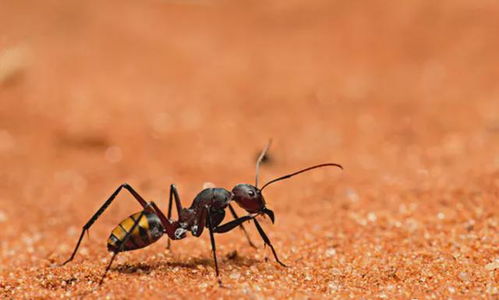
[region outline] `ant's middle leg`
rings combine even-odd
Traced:
[[[242,221],[239,225],[241,229],[244,233],[250,246],[256,249],[257,248],[253,242],[251,241],[250,237],[243,224],[243,222]],[[238,220],[239,218],[236,212],[232,206],[232,205],[229,204],[229,209],[235,220]]]
[[[171,219],[173,199],[175,200],[176,207],[177,211],[177,218],[180,219],[181,209],[182,211],[182,205],[175,185],[171,183],[170,187],[169,200],[167,217],[169,220]],[[171,240],[169,239],[168,238],[167,245],[166,249],[170,249],[171,245]]]
[[[207,209],[206,207],[206,217],[208,225],[210,237],[215,266],[216,274],[218,281],[218,282],[221,287],[222,283],[221,278],[220,279],[218,264],[216,252],[216,246],[214,236],[214,228],[213,223],[211,219],[211,214],[208,207]]]
[[[76,254],[81,242],[85,232],[87,232],[94,223],[101,215],[113,201],[122,189],[128,190],[132,195],[140,204],[145,210],[148,205],[146,201],[129,185],[125,183],[119,186],[97,211],[87,222],[83,227],[80,236],[72,254],[69,259],[68,259],[61,265],[64,265],[73,260]]]

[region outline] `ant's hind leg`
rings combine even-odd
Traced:
[[[100,283],[99,281],[99,286],[102,285],[106,275],[110,268],[114,260],[118,253],[123,251],[124,245],[127,243],[135,229],[139,226],[139,223],[144,216],[147,207],[144,208],[146,209],[144,209],[136,220],[131,228],[126,234],[118,249],[114,252],[112,257],[101,278]]]
[[[101,215],[113,201],[118,194],[119,194],[122,189],[125,189],[129,191],[135,199],[139,202],[142,207],[147,208],[147,202],[129,185],[125,183],[125,184],[120,185],[89,220],[83,227],[80,236],[72,254],[69,259],[68,259],[61,265],[64,265],[72,261],[76,254],[84,235]]]

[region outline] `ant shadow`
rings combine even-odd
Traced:
[[[140,263],[132,264],[125,263],[111,268],[111,270],[125,274],[134,274],[139,273],[144,274],[148,274],[153,271],[170,271],[174,268],[194,269],[198,269],[198,266],[210,266],[214,267],[214,262],[212,258],[189,258],[188,261],[180,262],[159,262],[151,264]],[[219,266],[230,264],[240,267],[248,267],[261,262],[255,259],[239,256],[236,251],[234,251],[225,256],[219,263]]]

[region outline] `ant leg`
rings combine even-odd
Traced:
[[[169,221],[171,218],[171,214],[173,201],[173,197],[175,200],[176,207],[177,209],[178,219],[180,219],[181,209],[182,211],[182,206],[176,187],[173,183],[172,185],[171,183],[170,188],[169,198],[168,211],[167,217]],[[171,245],[171,240],[172,239],[168,238],[167,243],[167,249],[170,249]]]
[[[216,233],[224,233],[228,232],[237,227],[241,225],[241,224],[254,218],[255,217],[247,215],[236,219],[232,221],[226,223],[222,225],[215,227],[213,231]]]
[[[250,246],[256,249],[257,248],[253,243],[250,238],[249,234],[248,233],[243,225],[242,221],[239,226],[241,226],[240,227],[244,233]],[[229,204],[229,209],[235,220],[239,219],[239,218],[236,212],[232,206],[232,205]]]
[[[171,215],[172,207],[173,201],[172,203],[173,198],[174,198],[177,210],[178,218],[180,218],[181,210],[182,210],[182,206],[177,189],[175,185],[173,184],[170,185],[169,201],[168,212],[168,216],[167,214],[168,219],[171,219]]]
[[[124,188],[129,191],[136,200],[145,208],[147,207],[147,202],[129,185],[125,183],[125,184],[120,185],[98,210],[83,227],[79,238],[75,248],[70,258],[65,261],[62,265],[64,265],[73,260],[76,254],[81,242],[85,232],[87,232],[93,224],[100,216],[113,201],[120,191]]]
[[[115,252],[114,253],[110,261],[110,262],[106,268],[104,274],[103,274],[99,283],[99,286],[102,285],[106,275],[110,268],[116,256],[119,252],[122,252],[124,245],[127,243],[136,227],[138,226],[140,221],[145,214],[146,209],[144,209],[136,220],[131,228],[126,234],[123,240],[120,245],[119,249]]]
[[[179,222],[177,221],[173,221],[170,219],[166,218],[162,211],[159,208],[152,200],[149,204],[151,205],[155,213],[158,215],[169,239],[179,239],[175,237],[175,232],[178,228],[179,226]]]
[[[259,233],[264,241],[264,243],[270,247],[276,260],[281,266],[286,267],[288,266],[286,265],[280,261],[272,244],[270,240],[262,228],[259,223],[255,218],[254,221],[254,222],[257,229]]]
[[[205,208],[208,210],[207,213],[208,229],[209,227],[210,238],[212,249],[214,259],[216,274],[218,281],[218,282],[221,287],[222,283],[219,273],[217,258],[216,253],[216,248],[215,241],[214,237],[213,230],[214,229],[212,225],[211,215],[209,209],[210,208]]]

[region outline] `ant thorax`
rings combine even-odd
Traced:
[[[195,198],[190,208],[196,210],[200,210],[206,207],[213,209],[225,209],[231,201],[232,197],[232,193],[224,188],[208,188],[201,191]]]
[[[196,212],[194,209],[188,208],[183,208],[180,215],[179,220],[179,228],[176,229],[174,234],[177,239],[181,239],[186,237],[185,236],[187,231],[191,231],[194,235],[197,234],[199,227],[197,223],[197,219]]]

